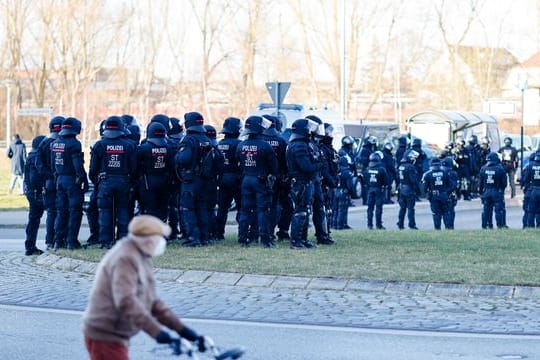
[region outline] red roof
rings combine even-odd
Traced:
[[[531,57],[524,61],[523,60],[522,66],[525,68],[540,68],[540,52],[534,53]]]

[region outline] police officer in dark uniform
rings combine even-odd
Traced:
[[[218,193],[218,179],[222,174],[224,166],[224,158],[217,146],[217,136],[216,129],[211,125],[204,125],[206,134],[210,141],[213,150],[210,155],[212,157],[211,161],[214,165],[211,173],[206,180],[203,191],[206,195],[204,208],[206,212],[206,217],[210,220],[209,237],[209,243],[213,243],[217,237],[216,232],[216,209]]]
[[[481,149],[479,144],[477,135],[471,134],[468,139],[468,144],[466,148],[469,154],[471,162],[471,184],[470,188],[471,192],[471,197],[476,198],[478,195],[478,177],[480,169],[484,163],[480,162],[481,153]]]
[[[518,152],[516,148],[512,146],[512,139],[508,137],[504,138],[504,146],[500,148],[498,152],[502,157],[502,164],[505,169],[507,173],[508,180],[511,190],[511,198],[515,197],[515,185],[514,181],[515,173],[517,168]]]
[[[299,119],[294,121],[291,127],[292,132],[286,152],[287,165],[291,179],[291,195],[294,207],[294,212],[291,224],[291,233],[290,248],[295,249],[312,248],[317,246],[307,239],[308,233],[309,217],[309,213],[313,199],[313,181],[323,166],[323,163],[319,152],[315,152],[313,147],[310,145],[311,139],[311,132],[319,128],[317,123],[308,119]]]
[[[384,204],[385,196],[384,189],[389,183],[389,178],[384,166],[381,161],[382,157],[380,152],[375,152],[370,155],[368,168],[364,171],[364,178],[367,185],[367,223],[369,230],[373,229],[373,221],[374,209],[375,211],[375,218],[376,228],[381,230],[385,229],[382,222],[383,204]]]
[[[324,136],[319,140],[319,145],[323,158],[326,163],[324,169],[322,180],[322,187],[324,198],[324,206],[326,211],[327,233],[329,235],[327,239],[323,239],[319,243],[332,245],[336,242],[331,238],[330,233],[331,224],[333,216],[333,210],[335,191],[337,189],[339,181],[339,171],[338,162],[339,156],[333,145],[333,133],[334,129],[332,125],[324,122]]]
[[[27,157],[24,168],[24,176],[23,185],[24,193],[29,203],[28,222],[26,228],[25,255],[39,255],[44,252],[36,247],[36,240],[41,218],[44,211],[43,192],[45,184],[44,179],[39,171],[37,166],[38,152],[39,145],[46,138],[42,134],[33,139],[32,143],[32,147]]]
[[[121,118],[124,124],[124,128],[126,132],[126,138],[134,142],[136,146],[139,145],[141,136],[140,128],[135,117],[129,114],[125,114],[121,116]]]
[[[176,171],[176,167],[174,163],[174,156],[178,151],[180,142],[184,135],[184,129],[178,118],[174,117],[170,117],[170,128],[167,133],[168,143],[171,151],[173,162],[173,169],[171,172],[171,178],[169,190],[170,194],[168,208],[168,218],[167,216],[168,223],[172,230],[170,236],[168,237],[170,241],[177,239],[182,232],[180,205],[180,192],[181,184],[180,179]]]
[[[423,174],[424,172],[424,163],[426,162],[427,156],[423,149],[422,148],[422,140],[418,138],[414,138],[411,145],[411,149],[415,151],[419,154],[417,160],[416,160],[414,165],[416,168],[418,174]]]
[[[466,202],[471,200],[470,189],[471,183],[472,165],[472,161],[471,156],[469,150],[465,146],[465,140],[461,137],[456,140],[456,146],[454,154],[457,165],[457,169],[459,177],[460,187],[460,194]]]
[[[414,165],[419,155],[415,150],[409,149],[404,155],[398,168],[399,188],[398,197],[398,201],[400,209],[398,215],[398,220],[397,225],[399,229],[404,229],[404,223],[405,215],[407,212],[408,218],[408,228],[417,230],[415,219],[415,207],[416,199],[420,192],[419,183],[420,177]]]
[[[324,135],[324,125],[321,119],[314,115],[310,115],[305,118],[312,121],[314,121],[318,126],[312,133],[310,145],[312,148],[314,153],[318,153],[322,163],[322,166],[313,179],[313,188],[312,219],[315,230],[316,239],[318,244],[333,245],[335,242],[328,232],[328,222],[324,195],[323,188],[323,181],[325,181],[329,184],[335,183],[336,179],[332,177],[329,170],[328,161],[324,154],[321,150],[319,145]]]
[[[137,148],[137,159],[138,181],[137,189],[142,214],[152,215],[166,222],[170,195],[171,182],[174,175],[174,155],[172,150],[165,138],[166,134],[166,127],[159,122],[150,122],[147,132],[147,139]]]
[[[504,193],[507,183],[507,179],[506,172],[496,152],[488,155],[486,165],[481,168],[480,173],[480,184],[479,184],[483,206],[482,219],[482,229],[488,229],[492,223],[493,211],[494,209],[496,223],[498,228],[506,228]]]
[[[292,201],[287,202],[287,198],[290,199],[290,191],[285,183],[288,179],[288,173],[286,161],[286,152],[287,142],[276,129],[276,125],[279,120],[276,116],[270,115],[263,115],[263,118],[271,122],[270,128],[264,130],[262,134],[263,139],[270,144],[276,156],[278,167],[278,174],[276,180],[273,185],[272,192],[272,198],[270,212],[270,232],[273,239],[276,226],[277,228],[280,211],[289,211],[289,217],[292,217]],[[281,240],[288,237],[288,227],[282,229],[281,227],[277,234]]]
[[[377,150],[377,139],[373,136],[369,136],[365,138],[361,149],[357,156],[357,163],[359,164],[360,170],[364,175],[367,170],[369,165],[370,160],[369,159],[370,155]],[[367,205],[367,197],[369,186],[368,181],[364,178],[362,185],[362,201],[363,205]]]
[[[254,216],[256,217],[260,239],[264,247],[271,248],[276,247],[271,231],[270,211],[272,198],[271,192],[278,173],[277,157],[272,147],[261,135],[263,131],[271,126],[271,121],[259,116],[249,116],[245,122],[245,133],[249,137],[237,146],[237,156],[243,177],[241,187],[242,198],[239,219],[238,241],[243,246],[249,246],[248,232]]]
[[[117,116],[110,116],[106,121],[102,139],[93,146],[89,172],[91,181],[97,185],[98,191],[99,223],[99,238],[102,248],[110,249],[116,240],[126,235],[130,218],[129,208],[130,190],[134,185],[136,173],[136,160],[137,152],[134,143],[125,138],[124,124],[121,118]]]
[[[216,240],[223,240],[225,235],[225,227],[227,220],[227,216],[233,200],[234,200],[237,209],[240,210],[241,206],[241,194],[239,185],[241,181],[241,173],[236,153],[237,146],[240,142],[239,137],[242,124],[240,119],[235,117],[229,117],[224,120],[223,127],[220,132],[224,134],[224,138],[219,141],[217,146],[223,157],[223,172],[219,178],[218,200],[217,198],[218,208],[216,218]],[[237,211],[236,217],[237,223],[239,220],[239,211]]]
[[[56,187],[57,191],[56,198],[57,217],[55,223],[55,250],[66,246],[71,250],[81,248],[81,244],[78,240],[78,236],[82,219],[82,207],[84,199],[84,194],[88,189],[88,181],[86,172],[84,168],[84,156],[80,142],[76,137],[81,131],[81,122],[77,119],[73,117],[67,117],[62,124],[62,129],[59,134],[59,138],[51,143],[51,162],[54,167],[54,173],[56,177]],[[65,239],[66,244],[62,243]]]
[[[422,182],[424,184],[427,197],[430,202],[434,226],[435,230],[441,230],[441,220],[443,221],[446,228],[450,228],[451,221],[450,214],[448,210],[449,202],[449,190],[455,188],[456,185],[452,183],[452,179],[449,172],[442,168],[440,158],[431,158],[430,169],[423,175]]]
[[[93,182],[93,189],[91,194],[89,200],[86,211],[87,220],[88,222],[90,235],[85,245],[83,246],[87,247],[96,245],[100,244],[99,237],[99,218],[98,195],[99,190],[98,187],[98,182]],[[99,127],[99,131],[100,139],[103,139],[103,133],[105,129],[106,118],[100,122]],[[90,149],[91,158],[92,157],[93,145]]]
[[[348,210],[351,199],[351,195],[354,191],[353,180],[353,173],[349,163],[350,159],[345,156],[341,156],[338,160],[338,177],[339,179],[338,186],[335,191],[333,210],[332,228],[339,230],[346,229],[352,229],[348,224]]]
[[[396,170],[396,165],[394,157],[392,153],[394,147],[391,142],[386,142],[383,146],[382,151],[383,157],[382,162],[389,177],[389,185],[385,189],[385,204],[393,204],[393,201],[391,200],[392,194],[392,186],[395,181],[397,177]]]
[[[455,215],[455,208],[457,204],[458,198],[457,193],[458,189],[459,177],[455,169],[455,164],[454,160],[452,156],[447,156],[441,160],[441,165],[443,169],[449,173],[451,181],[450,182],[450,187],[448,193],[448,205],[447,209],[448,213],[448,223],[445,223],[445,229],[454,229]],[[445,218],[443,215],[443,219]]]
[[[210,162],[209,154],[213,149],[211,142],[206,135],[203,116],[197,112],[189,112],[184,115],[186,134],[180,142],[179,149],[175,159],[180,175],[182,183],[181,190],[180,202],[182,209],[182,219],[186,232],[187,238],[181,245],[193,247],[208,244],[209,240],[209,221],[204,210],[204,205],[207,201],[206,198],[207,194],[202,191],[205,185],[204,183],[213,171]]]
[[[481,168],[487,161],[487,156],[491,151],[490,145],[490,141],[488,137],[484,137],[481,139],[480,148],[480,153],[478,161],[479,161]]]
[[[398,138],[398,147],[396,151],[395,156],[396,165],[399,166],[404,155],[407,150],[410,140],[408,136],[404,135]],[[396,182],[400,181],[398,177],[396,181]],[[400,184],[396,183],[396,186]]]
[[[540,150],[537,150],[531,157],[531,158],[523,173],[522,182],[523,186],[527,188],[529,198],[527,202],[525,225],[525,227],[540,227]]]
[[[50,133],[40,144],[38,149],[37,166],[38,170],[43,178],[45,182],[43,197],[43,201],[46,211],[46,230],[45,241],[47,250],[54,248],[54,239],[55,235],[54,228],[57,214],[56,203],[56,181],[54,177],[53,165],[51,162],[51,151],[50,147],[51,143],[57,139],[61,130],[64,117],[62,116],[56,116],[50,119],[49,126]],[[62,238],[62,243],[65,241]]]

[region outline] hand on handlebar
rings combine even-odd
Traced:
[[[197,334],[194,330],[186,326],[179,331],[178,330],[178,334],[183,338],[184,338],[189,341],[197,344],[198,349],[201,353],[206,351],[208,347],[207,345],[207,341],[205,337]]]

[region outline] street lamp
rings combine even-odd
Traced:
[[[8,148],[10,144],[11,122],[11,85],[15,83],[12,79],[8,79],[0,81],[0,86],[2,86],[6,87],[6,148]]]

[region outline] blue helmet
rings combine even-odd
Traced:
[[[51,133],[56,133],[60,132],[62,128],[62,124],[65,119],[63,116],[59,115],[52,117],[49,122],[49,129]]]
[[[150,121],[152,124],[152,122],[156,122],[160,123],[165,127],[166,131],[169,131],[170,129],[170,120],[168,116],[164,114],[157,114],[153,115]]]
[[[489,165],[495,165],[500,163],[500,159],[498,154],[494,152],[492,152],[488,154],[486,158],[488,166]]]
[[[435,157],[431,159],[430,164],[430,168],[434,168],[432,169],[439,168],[441,165],[441,160],[439,158]]]
[[[240,134],[240,130],[242,126],[241,120],[239,118],[233,117],[229,117],[224,120],[223,127],[220,133],[239,136],[238,135]]]
[[[184,113],[184,117],[185,123],[184,124],[187,131],[193,132],[202,133],[204,134],[206,131],[203,125],[204,124],[204,120],[203,115],[197,112],[189,112],[185,114]]]
[[[165,126],[159,122],[151,122],[148,127],[147,132],[147,138],[148,142],[158,146],[166,146],[167,144],[166,139],[165,141],[166,130]]]
[[[244,129],[244,134],[260,134],[271,126],[271,121],[260,116],[255,115],[249,117],[245,120]]]
[[[37,135],[32,141],[32,148],[34,149],[38,149],[38,148],[41,143],[45,138],[45,136],[41,135]]]
[[[59,133],[60,136],[72,135],[76,135],[80,134],[82,128],[81,123],[79,120],[74,117],[66,117],[62,123],[62,128],[60,132]]]
[[[183,127],[181,124],[179,119],[175,117],[170,117],[170,124],[171,126],[167,133],[169,137],[176,139],[181,139],[183,135]]]
[[[309,138],[311,133],[318,127],[318,124],[312,120],[305,118],[303,119],[298,119],[293,122],[291,128],[291,136],[289,140],[291,141],[296,139]]]
[[[102,136],[106,138],[113,139],[125,135],[124,123],[121,117],[115,116],[111,116],[105,121],[104,128]]]

